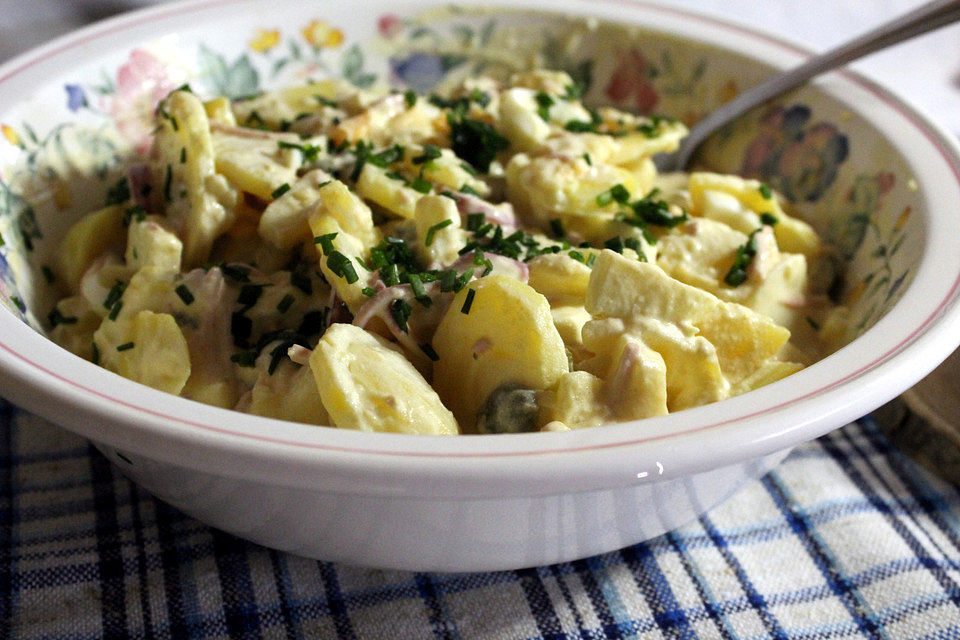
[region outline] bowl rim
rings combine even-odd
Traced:
[[[926,246],[910,287],[884,317],[847,347],[796,374],[748,394],[666,416],[570,432],[483,436],[454,438],[358,432],[272,420],[205,405],[159,392],[122,378],[64,351],[4,310],[0,311],[0,388],[25,408],[127,454],[238,477],[259,477],[282,485],[321,485],[348,493],[387,491],[435,495],[488,496],[594,490],[690,474],[772,453],[811,439],[860,416],[908,388],[942,361],[960,342],[960,264],[947,271],[935,258],[945,256],[947,215],[927,216]],[[597,15],[721,45],[730,50],[781,68],[811,55],[809,49],[752,28],[683,9],[637,0],[562,0],[549,3],[532,0],[502,0],[497,4],[517,9]],[[952,188],[928,193],[936,206],[960,212],[960,150],[953,138],[909,103],[856,72],[845,70],[816,82],[823,91],[843,101],[842,93],[869,98],[882,116],[904,121],[936,157],[919,157],[939,178],[948,177]],[[253,2],[257,0],[188,0],[142,9],[85,27],[19,56],[0,67],[0,86],[41,63],[57,60],[97,39],[118,45],[133,28],[161,20],[187,20],[189,15]],[[446,2],[403,3],[417,8]],[[932,182],[930,175],[916,175],[921,185]],[[799,389],[797,396],[782,398],[786,389]],[[13,104],[0,97],[0,111]],[[896,140],[909,144],[901,131]],[[525,482],[550,479],[552,484]],[[918,323],[916,308],[924,311]]]

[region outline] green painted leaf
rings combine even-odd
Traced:
[[[220,55],[205,47],[200,48],[200,62],[203,73],[208,79],[217,94],[231,98],[237,98],[258,93],[260,89],[259,75],[246,54],[240,56],[237,60],[230,64]]]
[[[348,49],[343,56],[342,65],[342,73],[343,77],[358,87],[363,88],[370,86],[376,79],[376,75],[371,73],[365,73],[363,69],[365,62],[363,53],[359,45],[355,44]]]

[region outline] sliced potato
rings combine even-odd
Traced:
[[[603,392],[603,380],[585,371],[570,371],[562,375],[551,389],[543,395],[540,419],[543,426],[552,422],[560,422],[573,429],[597,426],[610,420],[610,411],[602,400]]]
[[[272,201],[265,209],[258,222],[258,234],[279,249],[288,249],[310,239],[310,231],[308,220],[314,206],[320,199],[320,187],[330,182],[334,178],[324,170],[316,169],[305,174],[295,181],[289,190]]]
[[[687,325],[694,328],[715,347],[725,378],[734,385],[757,369],[763,361],[775,354],[789,340],[790,332],[766,317],[736,303],[725,302],[710,293],[682,283],[669,277],[661,268],[651,264],[634,261],[605,249],[595,263],[586,297],[586,309],[595,316],[620,318],[629,323],[636,319],[647,317],[682,326]]]
[[[760,214],[770,213],[778,220],[773,229],[780,249],[786,252],[803,254],[809,257],[817,255],[823,249],[818,235],[810,225],[788,214],[780,204],[779,197],[759,181],[735,176],[696,171],[690,175],[689,190],[694,214],[718,220],[746,234],[761,226]]]
[[[186,339],[172,315],[143,310],[133,317],[129,324],[126,343],[114,347],[118,352],[115,360],[116,372],[125,377],[159,390],[174,394],[179,394],[190,375],[191,369],[190,358]]]
[[[414,218],[418,240],[416,248],[421,259],[428,265],[446,266],[456,262],[460,256],[458,250],[466,244],[466,235],[461,226],[461,218],[455,202],[448,197],[428,195],[420,199],[417,204]]]
[[[178,234],[183,242],[183,261],[186,268],[202,265],[208,259],[213,242],[232,224],[238,194],[216,170],[209,121],[203,105],[195,95],[188,91],[178,90],[169,95],[158,107],[158,128],[155,139],[156,158],[153,163],[155,183],[163,187],[150,193],[156,199],[158,207],[166,211],[168,223]]]
[[[341,428],[382,432],[440,435],[452,435],[460,432],[454,416],[443,404],[437,394],[407,359],[384,340],[356,326],[339,323],[328,328],[311,355],[309,361],[321,399],[334,425]]]
[[[434,386],[446,405],[451,408],[464,431],[473,430],[478,410],[493,391],[505,384],[535,390],[548,389],[569,367],[562,339],[554,326],[548,301],[527,285],[507,276],[492,275],[473,282],[458,293],[438,326],[432,344],[439,358],[434,364]]]
[[[296,181],[296,172],[300,165],[300,153],[290,146],[280,144],[296,145],[302,142],[298,135],[287,133],[274,133],[212,123],[211,136],[216,168],[234,187],[268,202],[275,198],[275,192]]]
[[[250,391],[250,403],[245,410],[252,414],[295,422],[320,425],[330,425],[330,417],[323,405],[310,367],[297,365],[288,360],[283,360],[272,374],[263,371]]]
[[[174,274],[180,271],[183,247],[182,243],[176,235],[162,226],[159,220],[148,218],[141,220],[132,220],[129,224],[127,246],[125,256],[126,263],[133,268],[152,267],[158,268]]]
[[[356,187],[358,193],[363,197],[379,205],[390,214],[405,219],[413,218],[416,204],[423,194],[407,186],[404,181],[391,177],[388,170],[366,163],[361,171]]]
[[[61,244],[58,263],[60,274],[67,285],[71,293],[77,292],[84,274],[97,258],[108,252],[122,252],[126,237],[123,207],[118,205],[108,207],[84,216],[70,228]]]

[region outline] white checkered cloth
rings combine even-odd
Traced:
[[[575,562],[518,571],[468,574],[437,574],[371,570],[313,561],[269,550],[207,527],[156,500],[123,478],[100,454],[81,439],[0,401],[0,638],[48,639],[125,638],[549,639],[616,638],[960,638],[960,493],[951,485],[924,471],[892,446],[870,417],[801,447],[779,467],[691,525],[644,544]]]

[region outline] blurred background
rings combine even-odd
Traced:
[[[763,29],[811,49],[822,51],[885,20],[923,4],[922,0],[657,0],[659,4],[679,6]],[[960,26],[953,26],[874,55],[852,66],[893,89],[913,102],[954,133],[960,133]],[[90,22],[122,12],[161,3],[166,0],[0,0],[0,61]]]

